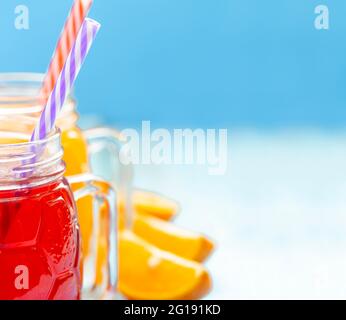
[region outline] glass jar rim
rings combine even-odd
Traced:
[[[29,138],[27,142],[9,143],[0,143],[0,151],[4,149],[8,149],[10,148],[17,149],[25,147],[34,147],[40,144],[43,145],[47,145],[55,141],[57,142],[60,141],[61,131],[59,128],[55,127],[49,135],[45,138],[38,140],[30,141]],[[15,137],[15,135],[23,137],[25,134],[18,132],[15,132],[11,133],[11,136]],[[29,134],[25,137],[30,138]],[[0,137],[1,139],[1,134]]]
[[[39,91],[45,76],[43,73],[25,72],[15,72],[1,73],[0,71],[0,114],[31,114],[40,113],[44,107],[40,101],[39,96]],[[59,117],[60,118],[74,111],[76,103],[72,92],[70,92]],[[17,86],[19,91],[25,87],[33,89],[31,92],[25,95],[19,93],[8,95],[4,95],[3,91],[12,87]],[[13,103],[19,104],[19,107],[13,108]]]
[[[60,129],[55,128],[48,137],[40,140],[30,141],[28,132],[23,133],[16,131],[0,131],[0,138],[18,140],[20,141],[25,134],[29,141],[19,142],[0,143],[0,190],[6,190],[18,188],[18,184],[21,187],[28,187],[40,185],[53,181],[64,174],[65,170],[65,165],[62,160],[63,154],[63,150],[61,144],[61,134]]]

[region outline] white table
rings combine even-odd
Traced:
[[[218,248],[207,263],[214,280],[214,289],[207,298],[220,299],[319,298],[346,298],[346,132],[325,133],[321,132],[295,131],[258,133],[242,131],[230,131],[230,168],[225,176],[208,176],[205,168],[194,166],[183,167],[165,166],[143,166],[136,169],[135,185],[162,192],[177,199],[182,203],[183,210],[176,221],[178,225],[206,233],[217,242]]]

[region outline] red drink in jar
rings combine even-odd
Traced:
[[[80,298],[79,249],[79,232],[74,201],[69,186],[64,178],[59,178],[58,180],[41,186],[16,190],[0,190],[0,299],[64,299],[72,300]]]
[[[4,144],[3,137],[4,133],[0,131],[0,270],[0,300],[24,299],[37,300],[53,299],[58,300],[73,300],[80,299],[81,291],[80,262],[80,239],[76,208],[73,195],[67,180],[63,176],[66,168],[62,160],[63,153],[60,142],[60,133],[57,131],[45,140],[32,143],[20,143]]]

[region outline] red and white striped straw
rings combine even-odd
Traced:
[[[73,45],[75,43],[77,36],[85,18],[86,18],[91,7],[93,0],[75,0],[58,41],[47,72],[41,89],[40,96],[46,103],[48,96],[52,91],[56,83],[60,73],[65,63]]]
[[[31,141],[35,141],[46,138],[50,132],[54,127],[57,116],[63,105],[76,79],[84,61],[100,28],[100,24],[94,20],[86,18],[83,23],[78,34],[75,42],[58,77],[54,88],[50,94],[46,105],[40,117],[39,122],[34,131],[31,138]]]

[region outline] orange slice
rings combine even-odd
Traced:
[[[173,299],[199,299],[209,292],[211,285],[211,279],[206,269],[201,264],[179,257],[175,255],[159,249],[151,245],[129,231],[122,231],[119,237],[119,251],[120,255],[119,268],[119,291],[126,297],[132,299],[166,300]]]
[[[133,232],[156,247],[175,254],[184,258],[201,262],[205,260],[210,254],[214,246],[212,242],[207,238],[200,234],[188,231],[178,227],[171,223],[152,217],[139,215],[135,215],[133,227]]]
[[[133,203],[135,212],[137,213],[154,216],[161,219],[166,220],[170,220],[179,213],[180,208],[179,204],[175,201],[157,193],[147,191],[139,190],[135,190],[133,194]]]

